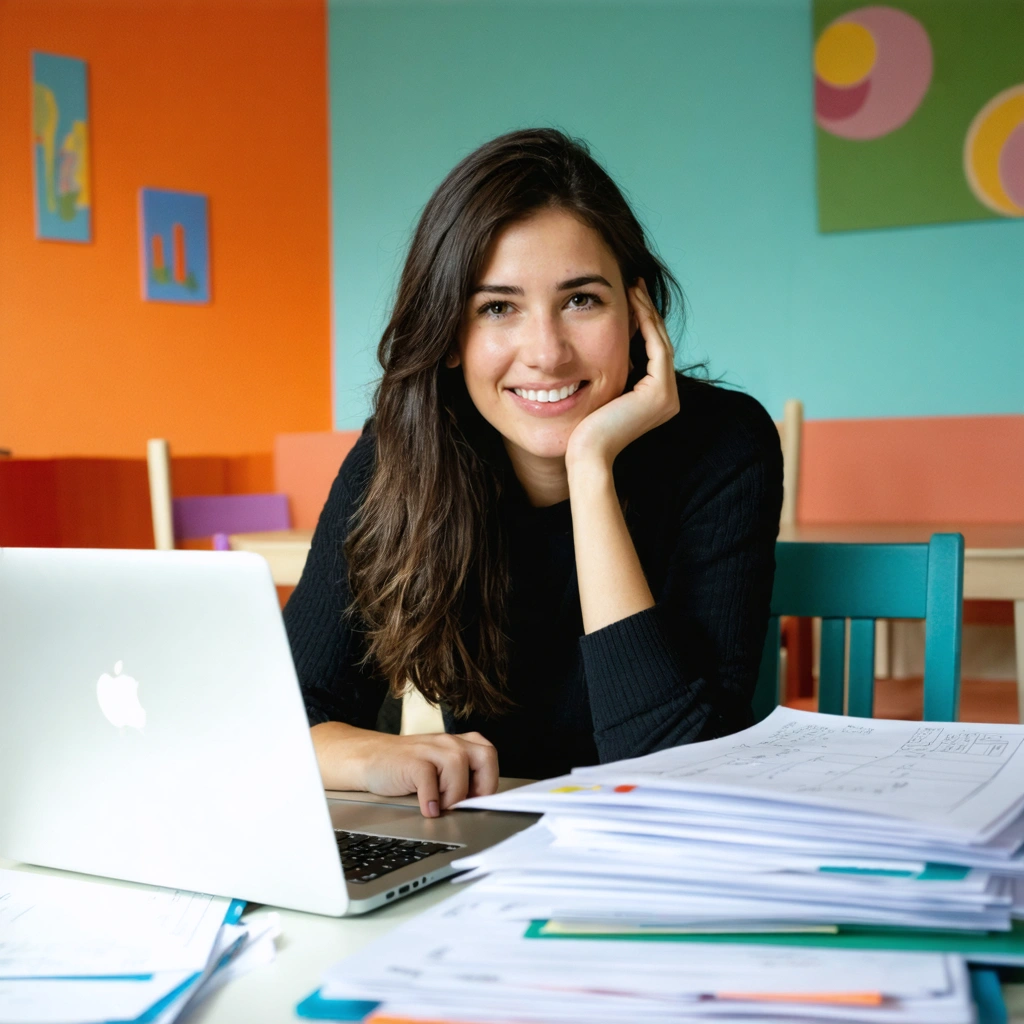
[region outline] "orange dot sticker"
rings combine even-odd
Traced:
[[[637,788],[636,785],[618,785],[612,790],[616,793],[627,793],[631,792]]]

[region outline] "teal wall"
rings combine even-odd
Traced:
[[[486,139],[516,127],[551,124],[583,137],[623,188],[686,292],[689,310],[685,333],[676,332],[680,363],[708,358],[711,371],[753,393],[778,417],[786,397],[802,397],[811,418],[1024,412],[1024,222],[992,222],[819,236],[816,227],[809,0],[328,0],[331,122],[335,420],[338,428],[358,427],[367,413],[377,368],[374,355],[411,231],[424,202],[454,163]]]

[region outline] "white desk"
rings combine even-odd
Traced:
[[[336,919],[290,911],[280,911],[283,932],[278,940],[278,954],[274,964],[256,970],[230,983],[202,1004],[188,1020],[187,1024],[276,1024],[302,1020],[295,1015],[295,1005],[319,987],[323,973],[334,963],[384,934],[421,911],[458,891],[450,882],[443,881],[397,903],[359,917]]]

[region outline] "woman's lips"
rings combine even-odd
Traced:
[[[564,399],[553,402],[544,402],[532,401],[517,394],[511,389],[506,389],[505,393],[515,403],[517,407],[532,415],[542,417],[554,417],[574,408],[579,401],[589,385],[589,381],[582,381],[576,391]]]

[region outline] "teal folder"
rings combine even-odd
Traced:
[[[547,920],[533,920],[525,933],[526,938],[552,940],[567,938],[602,940],[630,940],[652,942],[686,942],[824,947],[856,949],[882,949],[957,953],[976,963],[1024,965],[1024,921],[1014,921],[1010,932],[970,932],[859,926],[840,926],[838,933],[719,933],[715,934],[671,933],[627,933],[605,934],[560,932],[556,934],[544,934],[543,929]]]
[[[297,1005],[296,1010],[297,1016],[308,1019],[350,1022],[361,1021],[381,1004],[375,1001],[336,999],[325,999],[321,994],[321,990],[317,990]]]

